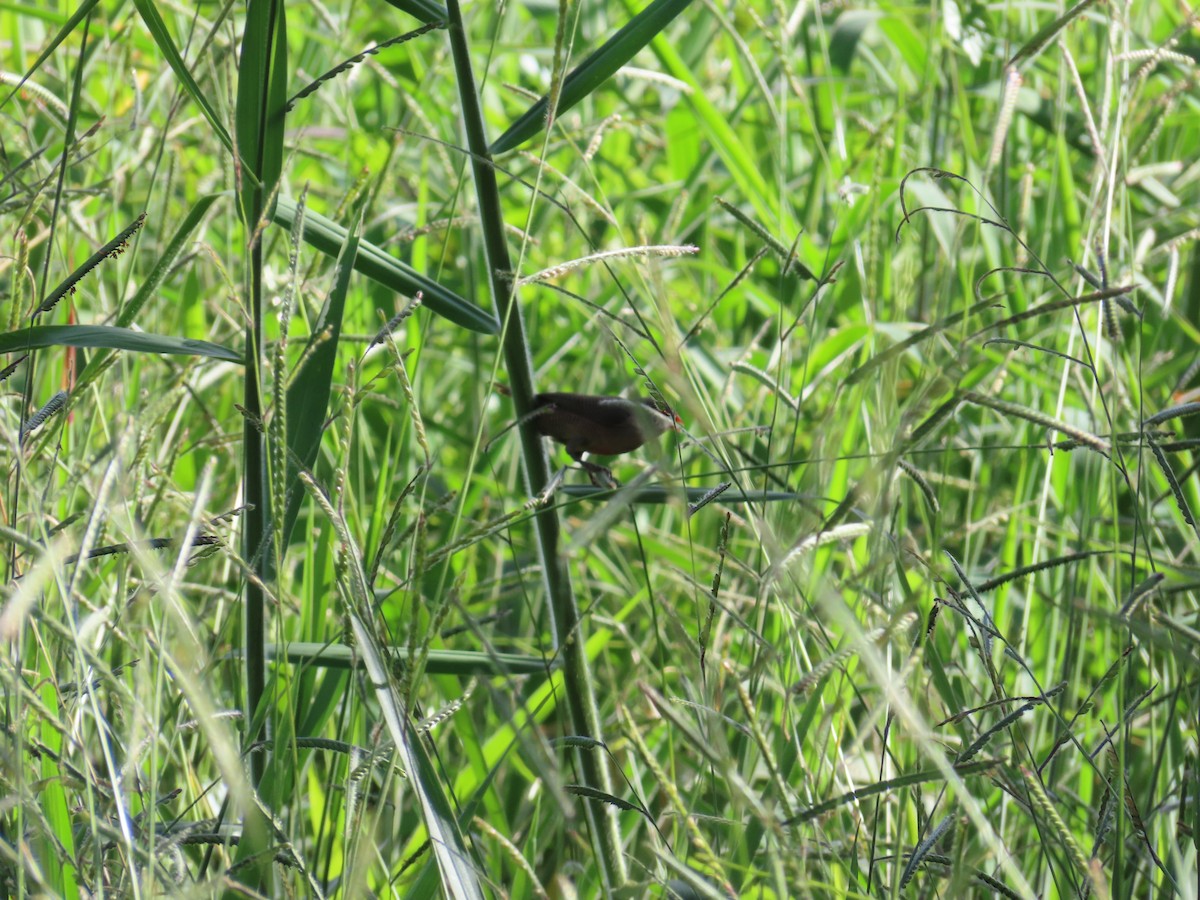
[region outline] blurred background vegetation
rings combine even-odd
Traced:
[[[17,3],[0,4],[0,334],[1,596],[0,891],[19,896],[785,897],[789,896],[1197,896],[1197,743],[1200,718],[1196,440],[1200,290],[1200,15],[1183,2],[1021,3],[530,2],[447,4],[426,0]],[[559,447],[541,444],[523,416],[534,390],[663,396],[687,429],[612,463],[622,490],[594,488]]]

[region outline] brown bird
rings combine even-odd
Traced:
[[[680,428],[681,420],[669,407],[660,407],[652,398],[627,399],[622,397],[586,395],[570,393],[538,393],[533,398],[532,424],[538,433],[564,445],[569,455],[587,469],[590,475],[602,473],[611,478],[611,473],[604,467],[585,462],[580,458],[586,453],[595,456],[612,456],[632,451],[668,430]]]

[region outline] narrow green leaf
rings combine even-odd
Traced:
[[[848,72],[854,59],[857,48],[867,30],[885,15],[880,10],[869,9],[867,10],[845,10],[837,18],[833,26],[829,40],[829,55],[831,64],[842,73]]]
[[[845,383],[851,385],[861,381],[887,363],[899,357],[914,347],[971,317],[979,315],[995,307],[996,303],[990,300],[985,300],[948,315],[928,326],[915,332],[906,338],[881,351],[846,376]]]
[[[793,492],[727,489],[715,501],[723,504],[732,503],[796,502],[804,499],[805,495]],[[628,501],[632,503],[647,504],[665,504],[676,498],[685,495],[683,491],[657,486],[639,488]],[[557,493],[581,499],[607,499],[613,496],[614,490],[583,485],[566,485],[559,488]],[[712,489],[699,487],[685,489],[688,503],[696,503],[706,498]]]
[[[217,137],[230,153],[234,152],[234,144],[224,124],[204,93],[192,76],[188,67],[176,46],[165,23],[159,14],[153,0],[134,0],[134,4],[156,44],[185,90],[197,104]]]
[[[524,654],[469,651],[431,650],[424,668],[427,674],[467,676],[503,674],[508,675],[535,675],[547,673],[547,660],[539,656]],[[270,644],[265,648],[268,658],[285,660],[294,664],[337,670],[362,669],[365,662],[357,649],[349,645],[309,642],[291,642],[286,644]],[[409,655],[406,647],[384,647],[385,654],[394,661],[406,661]],[[557,668],[556,664],[550,663],[550,668]]]
[[[267,625],[267,592],[274,580],[270,513],[273,501],[268,480],[268,436],[255,424],[264,420],[265,326],[264,248],[258,231],[271,199],[276,194],[282,169],[288,60],[287,53],[286,4],[284,0],[248,0],[238,66],[235,109],[236,156],[241,174],[236,195],[248,248],[243,263],[247,287],[245,332],[246,374],[243,383],[242,491],[248,507],[242,521],[242,551],[255,575],[247,580],[243,602],[243,636],[246,648],[244,685],[245,741],[253,744],[267,729],[266,720],[274,714],[263,698],[267,695],[265,662],[262,651]],[[243,838],[238,847],[235,865],[248,867],[238,875],[252,889],[269,892],[271,873],[267,818],[259,806],[243,813]],[[277,752],[250,755],[250,778],[267,810],[277,808],[290,796],[294,768]],[[271,726],[273,750],[286,752],[291,719],[286,726]]]
[[[116,325],[125,328],[133,324],[151,295],[155,293],[191,239],[192,234],[216,199],[225,194],[213,193],[200,198],[168,244],[149,275],[143,282],[132,299],[122,307],[117,316]],[[105,351],[92,356],[77,380],[76,390],[91,383],[100,373],[110,358],[110,352]]]
[[[127,327],[133,323],[150,297],[161,284],[189,242],[193,233],[214,202],[220,197],[228,196],[228,192],[218,192],[202,196],[197,202],[179,227],[152,270],[131,300],[119,310],[116,322],[118,326]]]
[[[242,364],[242,356],[229,348],[205,341],[165,335],[151,334],[113,326],[85,325],[56,325],[52,326],[36,326],[0,335],[0,353],[56,346],[110,349],[162,354],[205,357]]]
[[[393,677],[386,650],[376,631],[372,614],[373,602],[361,561],[364,557],[354,540],[344,519],[308,475],[301,475],[304,484],[330,521],[345,552],[345,574],[338,585],[345,602],[344,613],[350,624],[357,651],[368,674],[382,716],[421,809],[422,820],[428,832],[433,854],[437,861],[443,894],[453,900],[483,900],[482,880],[472,865],[472,860],[437,769],[433,766]]]
[[[423,304],[450,321],[469,330],[485,334],[499,334],[499,325],[493,316],[369,242],[360,241],[353,265],[355,270],[390,289],[409,296],[422,292]],[[331,256],[339,254],[347,238],[347,229],[311,210],[305,210],[303,239],[312,247]],[[295,202],[279,197],[272,215],[273,221],[286,228],[291,228],[296,214]]]
[[[287,502],[281,535],[281,543],[286,546],[299,513],[303,490],[299,482],[299,464],[311,471],[318,454],[331,393],[334,368],[352,268],[348,261],[358,257],[359,237],[357,227],[347,233],[341,251],[334,285],[314,326],[305,365],[294,377],[287,393],[287,445],[289,453],[287,480]],[[305,209],[304,226],[310,214]]]
[[[1074,6],[1039,30],[1031,39],[1019,49],[1009,61],[1006,67],[1019,67],[1037,55],[1072,21],[1082,15],[1096,0],[1082,0]]]
[[[786,827],[810,821],[843,805],[902,788],[924,783],[945,781],[945,776],[938,768],[915,772],[875,783],[860,789],[850,791],[842,795],[817,804],[780,823]],[[982,761],[953,766],[954,772],[960,777],[978,774],[1000,765],[1001,761],[997,760]]]
[[[631,20],[566,76],[563,82],[556,115],[570,109],[597,89],[661,32],[690,4],[692,0],[655,0]],[[492,154],[498,154],[513,149],[541,131],[546,122],[549,98],[544,95],[508,128],[490,147]]]
[[[99,0],[86,0],[71,16],[59,30],[27,72],[5,97],[0,104],[2,110],[17,92],[21,90],[29,78],[39,69],[41,65],[91,12],[98,4]],[[28,14],[34,11],[21,10],[23,14]]]
[[[430,0],[385,0],[388,4],[402,11],[427,24],[446,19],[447,12],[445,7]]]
[[[236,108],[236,131],[237,151],[244,170],[248,170],[258,181],[258,185],[247,185],[239,194],[247,227],[254,227],[262,213],[267,195],[275,190],[282,170],[285,119],[287,67],[285,7],[281,0],[261,0],[249,4],[239,66]]]
[[[682,98],[691,108],[738,188],[740,195],[752,204],[760,220],[772,222],[779,220],[778,199],[767,188],[759,158],[744,144],[727,116],[706,94],[706,86],[696,78],[673,43],[663,38],[652,41],[652,46],[668,75],[688,84],[693,89]],[[785,224],[781,230],[790,231],[791,227]]]

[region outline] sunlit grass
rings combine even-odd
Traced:
[[[4,733],[0,773],[0,886],[11,895],[204,895],[248,885],[270,896],[902,896],[1196,896],[1197,623],[1194,437],[1198,219],[1196,27],[1175,4],[1079,7],[1057,22],[1045,7],[656,5],[590,67],[600,84],[566,76],[639,12],[616,4],[466,6],[458,16],[431,3],[286,5],[286,46],[264,56],[280,7],[136,4],[18,9],[2,20],[2,372]],[[683,415],[686,431],[610,463],[623,489],[595,490],[561,450],[518,426],[533,391],[660,394]],[[565,100],[549,130],[534,98],[561,90]]]

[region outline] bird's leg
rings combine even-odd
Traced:
[[[601,488],[614,489],[620,486],[609,468],[583,459],[584,453],[579,453],[578,455],[572,454],[575,460],[588,474],[589,478],[593,485]]]
[[[598,487],[608,489],[615,489],[619,487],[619,483],[608,468],[597,464],[581,461],[593,484]]]

